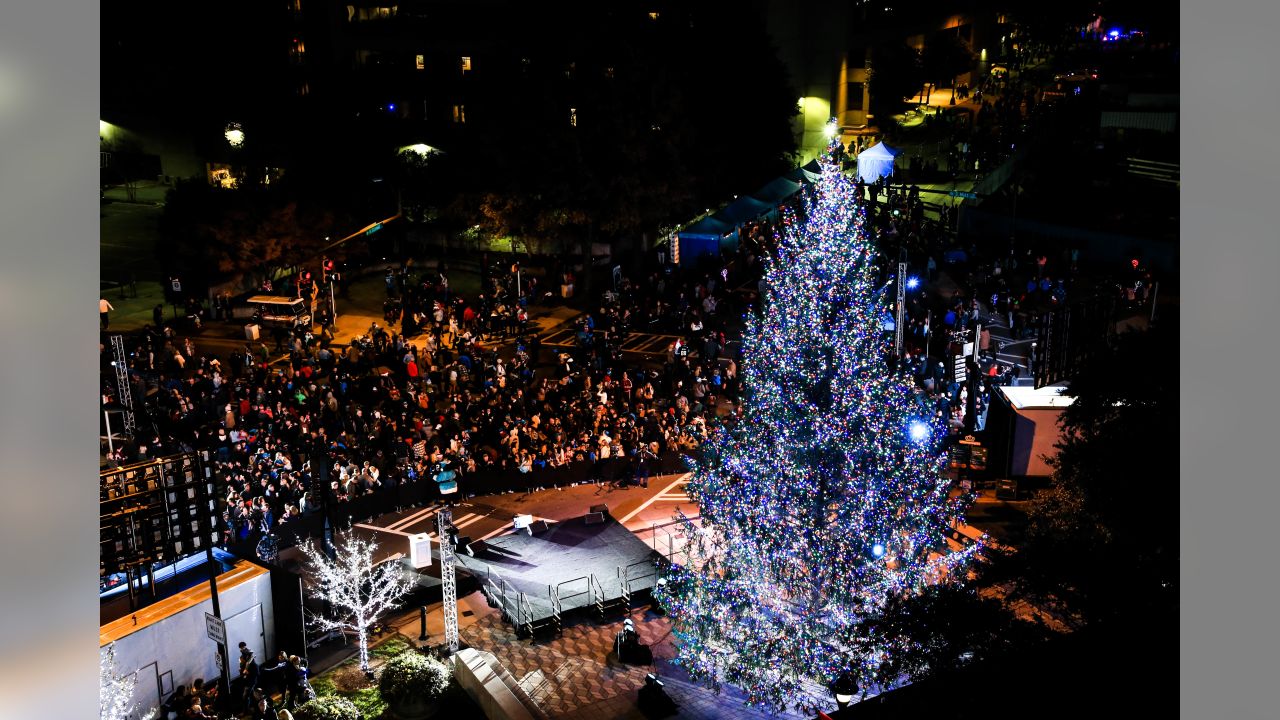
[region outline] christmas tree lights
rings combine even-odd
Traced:
[[[761,312],[749,318],[743,341],[744,419],[708,442],[687,489],[701,511],[701,528],[685,518],[688,562],[673,567],[657,598],[672,614],[680,663],[695,679],[715,689],[727,681],[745,691],[751,704],[778,711],[790,706],[806,709],[805,688],[846,678],[866,687],[897,653],[912,652],[900,642],[866,630],[889,599],[916,592],[931,583],[958,578],[978,546],[955,552],[947,546],[944,530],[962,516],[965,500],[951,495],[939,444],[946,426],[886,362],[891,343],[881,329],[886,293],[877,278],[876,250],[853,184],[827,159],[801,217],[786,213],[776,258],[767,263]]]
[[[377,544],[367,542],[349,532],[335,547],[332,559],[309,542],[302,547],[310,565],[315,596],[327,602],[332,609],[334,617],[312,616],[313,625],[322,632],[337,631],[354,632],[358,635],[360,668],[368,674],[368,631],[385,612],[398,606],[400,599],[412,589],[413,585],[398,562],[391,561],[375,564],[372,558]]]

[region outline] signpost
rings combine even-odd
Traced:
[[[209,638],[220,645],[225,646],[227,642],[226,637],[226,630],[224,621],[221,618],[207,612],[205,613],[206,625],[206,631]]]

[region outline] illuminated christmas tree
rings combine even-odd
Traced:
[[[977,545],[959,552],[948,548],[943,531],[964,512],[965,499],[951,495],[940,447],[945,425],[886,362],[891,343],[880,325],[892,295],[878,278],[876,251],[852,182],[827,160],[801,214],[785,214],[778,254],[767,265],[761,311],[749,318],[743,341],[745,398],[743,420],[708,443],[687,489],[701,510],[701,529],[686,519],[688,562],[673,567],[657,599],[671,612],[679,655],[677,661],[697,680],[715,688],[727,682],[746,691],[749,703],[778,711],[790,706],[809,710],[805,689],[828,687],[840,677],[865,687],[894,654],[912,649],[866,630],[891,597],[904,597],[942,579],[959,580]]]

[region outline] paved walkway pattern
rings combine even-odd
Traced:
[[[613,640],[622,627],[622,620],[602,625],[584,617],[581,623],[565,627],[560,637],[543,640],[520,639],[495,611],[461,631],[464,644],[493,653],[548,715],[559,720],[640,720],[646,717],[638,707],[638,694],[648,673],[656,671],[664,683],[667,694],[679,707],[678,713],[668,717],[707,720],[763,720],[767,718],[806,718],[800,714],[773,715],[744,706],[744,695],[730,687],[719,695],[688,681],[681,671],[670,663],[675,655],[669,619],[636,609],[631,615],[641,642],[653,649],[654,665],[624,665],[613,654]]]

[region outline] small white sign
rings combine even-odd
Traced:
[[[205,613],[206,621],[206,629],[209,638],[222,645],[226,645],[226,631],[225,624],[223,620],[207,612]]]

